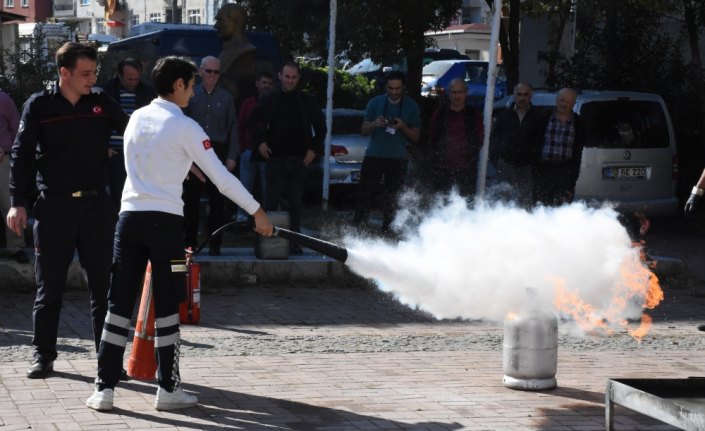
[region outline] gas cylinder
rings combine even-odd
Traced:
[[[200,319],[200,295],[201,291],[200,287],[201,283],[200,279],[201,269],[200,264],[194,261],[190,255],[187,258],[187,264],[186,285],[187,297],[185,301],[181,303],[179,312],[180,316],[180,322],[186,324],[197,324]]]
[[[558,322],[557,317],[552,311],[536,309],[531,309],[520,313],[508,315],[504,322],[503,363],[504,374],[503,383],[506,387],[523,390],[543,390],[555,388],[557,384],[555,376],[557,369]]]

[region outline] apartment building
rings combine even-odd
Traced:
[[[14,52],[18,41],[32,35],[36,24],[46,22],[63,23],[75,30],[75,37],[80,40],[91,40],[106,44],[112,41],[129,36],[131,28],[139,24],[153,22],[213,25],[215,21],[215,15],[223,4],[234,2],[233,0],[0,0],[0,46],[4,51]]]

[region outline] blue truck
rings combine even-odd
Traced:
[[[123,58],[132,57],[142,62],[144,66],[142,78],[144,82],[151,83],[151,71],[157,59],[164,56],[177,55],[190,57],[196,64],[200,64],[200,60],[204,57],[210,55],[218,57],[222,49],[222,42],[213,26],[197,25],[188,25],[172,26],[165,25],[163,28],[129,37],[109,44],[106,52],[102,60],[98,78],[98,82],[104,82],[112,78],[118,62]],[[271,64],[271,71],[276,72],[280,67],[282,63],[278,42],[272,33],[247,31],[246,34],[250,41],[257,49],[255,53],[255,59],[258,64]]]

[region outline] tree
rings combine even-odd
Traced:
[[[18,41],[14,51],[6,50],[0,63],[0,87],[12,98],[19,109],[30,95],[43,89],[51,81],[58,79],[58,74],[55,66],[47,56],[44,33],[40,29],[36,29],[27,49],[21,49]]]
[[[462,0],[342,0],[338,2],[337,41],[344,41],[345,45],[341,50],[351,59],[368,56],[377,63],[388,64],[405,58],[407,65],[407,88],[411,96],[418,98],[420,94],[423,52],[432,42],[423,33],[445,28],[452,17],[457,14],[462,5]],[[329,0],[312,0],[305,2],[294,2],[287,0],[246,0],[242,3],[250,14],[250,22],[254,28],[273,32],[279,38],[284,51],[314,54],[325,58],[327,54]],[[336,45],[343,47],[343,42]]]
[[[525,3],[526,14],[536,16],[544,16],[548,24],[548,43],[547,50],[539,53],[539,60],[546,63],[545,81],[547,88],[555,88],[557,79],[557,69],[559,62],[563,59],[561,53],[561,45],[563,41],[567,25],[574,14],[577,0],[536,0]]]
[[[519,66],[519,59],[520,23],[522,15],[521,8],[521,0],[504,0],[503,15],[500,28],[499,41],[501,47],[502,61],[507,79],[507,88],[512,89],[520,81]],[[494,0],[485,0],[490,8],[494,7]]]
[[[705,148],[705,74],[703,71],[703,63],[700,54],[700,47],[699,40],[702,29],[705,25],[705,5],[702,1],[696,0],[682,0],[673,5],[676,7],[681,6],[684,18],[684,26],[688,39],[691,56],[691,81],[693,85],[695,93],[698,97],[699,101],[699,105],[698,126],[701,131],[700,136],[700,143],[704,150]]]

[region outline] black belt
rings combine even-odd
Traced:
[[[79,190],[72,192],[65,192],[44,190],[40,192],[46,196],[58,196],[70,198],[78,198],[96,197],[105,194],[105,192],[101,190],[91,189],[89,190]]]

